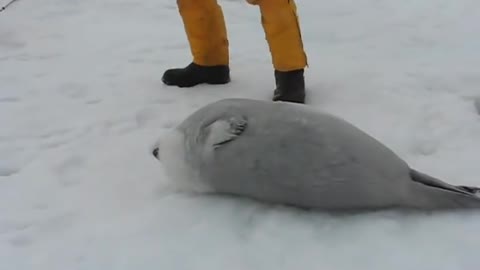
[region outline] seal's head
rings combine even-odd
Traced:
[[[187,159],[188,156],[192,157],[192,155],[188,152],[190,148],[186,146],[189,138],[186,138],[185,134],[178,129],[174,128],[163,132],[156,141],[151,151],[152,155],[162,164],[166,174],[174,188],[178,190],[184,191],[205,192],[210,190],[202,184],[198,176],[198,172],[190,164]]]
[[[164,166],[167,171],[169,171],[173,168],[185,165],[185,149],[184,144],[185,136],[180,132],[176,129],[170,129],[161,133],[154,145],[152,151],[153,156]]]

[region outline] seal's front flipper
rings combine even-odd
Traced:
[[[242,116],[237,116],[224,119],[220,119],[216,121],[209,125],[206,129],[207,134],[206,143],[208,145],[215,149],[233,140],[243,133],[247,126],[247,119]]]

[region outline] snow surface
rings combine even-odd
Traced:
[[[232,83],[224,86],[200,86],[189,90],[163,86],[160,77],[167,67],[188,65],[190,54],[175,0],[45,0],[39,1],[19,0],[0,14],[0,269],[62,269],[230,269],[399,269],[480,269],[480,213],[412,214],[388,212],[343,216],[304,212],[290,208],[269,206],[245,200],[174,193],[164,187],[168,181],[161,166],[151,155],[151,147],[160,132],[177,123],[198,107],[221,98],[234,97],[269,99],[274,87],[270,57],[261,26],[258,8],[239,0],[220,0],[227,21],[231,47]],[[416,168],[452,183],[479,186],[480,118],[475,109],[480,91],[480,2],[476,0],[339,0],[335,1],[299,0],[297,4],[310,66],[306,73],[310,106],[322,108],[345,118],[385,143]],[[0,0],[0,7],[8,2]]]

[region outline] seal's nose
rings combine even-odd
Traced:
[[[158,147],[154,149],[152,153],[154,157],[155,155],[155,158],[159,159],[158,158],[159,147],[158,149]]]

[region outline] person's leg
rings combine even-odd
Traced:
[[[307,65],[307,57],[303,47],[300,26],[297,14],[297,9],[294,0],[246,0],[251,4],[259,6],[261,14],[262,23],[271,54],[276,85],[273,98],[274,101],[286,101],[304,103],[305,99],[304,69]]]
[[[167,70],[164,74],[162,79],[165,84],[170,85],[175,85],[181,87],[191,87],[201,83],[218,84],[224,84],[230,82],[229,67],[229,47],[226,28],[222,10],[215,0],[177,0],[177,4],[184,26],[193,59],[192,63],[184,68],[174,68]]]

